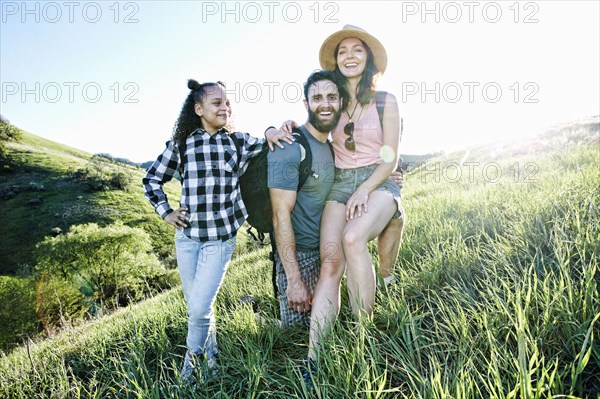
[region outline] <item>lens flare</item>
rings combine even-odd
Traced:
[[[395,152],[390,145],[383,145],[380,150],[380,158],[386,163],[393,162],[395,157]]]

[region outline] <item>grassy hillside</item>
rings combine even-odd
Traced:
[[[27,337],[34,337],[49,325],[39,322],[46,317],[40,314],[39,309],[43,302],[39,282],[40,275],[34,271],[36,260],[35,246],[47,237],[70,232],[75,225],[95,223],[104,228],[118,222],[130,227],[141,228],[151,236],[153,251],[167,268],[175,268],[173,238],[173,228],[161,220],[144,197],[141,181],[145,171],[140,168],[115,161],[112,157],[94,155],[21,131],[20,141],[2,142],[7,158],[0,158],[0,198],[2,202],[0,213],[3,222],[0,226],[0,301],[0,351],[8,351]],[[87,312],[86,317],[94,316],[101,305],[96,291],[77,276],[70,294],[72,299],[79,295],[75,289],[85,294],[88,302],[97,302],[90,306],[91,314]],[[172,204],[177,204],[181,186],[174,180],[165,186]],[[239,244],[234,255],[254,247],[243,232],[238,238]],[[160,284],[168,284],[177,278],[177,273],[171,271]]]
[[[0,274],[13,274],[28,268],[32,264],[35,245],[45,237],[52,234],[52,229],[57,227],[66,232],[71,225],[93,222],[103,225],[119,220],[129,225],[143,227],[156,234],[164,241],[171,233],[167,226],[155,215],[152,208],[143,197],[141,182],[144,173],[142,169],[122,164],[109,164],[92,159],[92,155],[42,138],[24,131],[22,140],[17,143],[8,143],[9,156],[16,164],[14,172],[0,176],[0,191],[4,196],[0,216],[4,222],[0,226],[2,241],[0,257]],[[106,167],[116,168],[131,181],[130,186],[124,190],[95,189],[89,186],[89,180],[75,174],[79,169],[98,170]],[[171,198],[176,200],[178,191],[178,182],[168,184],[168,192]],[[163,256],[171,249],[165,248],[157,248]]]
[[[100,157],[21,131],[21,139],[17,142],[6,142],[6,159],[1,160],[10,167],[3,167],[0,176],[0,196],[3,205],[0,209],[0,216],[4,222],[0,225],[1,244],[0,249],[0,314],[3,320],[0,324],[0,351],[8,351],[26,338],[45,334],[50,326],[40,320],[48,315],[39,313],[40,306],[46,306],[38,280],[40,275],[34,271],[36,245],[46,238],[71,231],[72,226],[91,223],[106,227],[117,221],[129,226],[141,228],[153,237],[153,250],[167,267],[174,266],[173,256],[172,229],[157,216],[144,198],[141,183],[144,171],[139,168]],[[171,199],[178,199],[179,183],[168,183],[167,190]],[[80,287],[74,286],[87,295],[88,302],[97,300],[96,292],[85,287],[83,282]],[[97,310],[99,303],[89,306]],[[74,290],[71,295],[82,295]]]
[[[107,161],[87,153],[40,137],[23,131],[23,138],[19,143],[7,142],[9,156],[16,165],[11,173],[0,175],[0,196],[4,204],[0,209],[0,217],[5,222],[0,225],[1,244],[0,249],[0,275],[26,273],[32,264],[35,245],[45,237],[53,234],[52,229],[58,227],[65,233],[71,225],[94,222],[103,226],[118,221],[133,227],[140,227],[156,238],[156,252],[162,259],[171,258],[174,250],[172,239],[173,229],[159,218],[144,197],[141,182],[146,170],[129,165]],[[90,180],[94,172],[106,169],[125,175],[129,184],[125,189],[110,189],[106,187],[91,187]],[[171,203],[175,208],[180,194],[180,184],[175,180],[164,186]],[[238,240],[244,250],[254,247],[243,232]],[[76,172],[85,168],[89,174],[83,177]]]
[[[526,142],[481,147],[435,159],[410,174],[402,194],[409,219],[405,240],[395,269],[400,281],[386,292],[379,292],[373,320],[355,320],[346,304],[320,358],[313,396],[325,398],[352,397],[377,398],[597,398],[600,393],[600,295],[599,253],[600,249],[600,150],[598,117],[592,121],[562,127]],[[283,332],[273,324],[258,325],[249,308],[236,305],[242,294],[254,293],[264,317],[274,317],[277,312],[270,285],[270,265],[263,250],[237,258],[232,264],[217,303],[221,373],[194,387],[182,385],[178,372],[183,357],[186,327],[185,308],[180,288],[48,340],[27,345],[0,359],[0,397],[141,397],[145,398],[184,397],[309,397],[300,379],[299,364],[306,353],[307,331],[301,328]]]

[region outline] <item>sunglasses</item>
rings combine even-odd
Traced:
[[[354,126],[354,122],[348,122],[344,127],[344,133],[349,136],[346,140],[345,143],[345,148],[350,151],[354,152],[356,148],[356,146],[355,142],[353,138]]]

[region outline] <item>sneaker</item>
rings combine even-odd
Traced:
[[[308,357],[303,361],[303,368],[302,377],[305,384],[308,390],[312,390],[313,386],[313,375],[315,375],[317,371],[316,362]]]
[[[219,375],[218,368],[217,357],[215,356],[209,359],[205,360],[205,355],[202,353],[197,354],[188,350],[185,355],[184,363],[181,372],[182,380],[187,383],[191,383],[195,382],[195,378],[194,373],[198,365],[200,365],[202,379],[205,379],[209,377],[215,377]]]
[[[182,379],[187,383],[193,382],[194,378],[194,371],[198,362],[203,356],[203,354],[198,354],[194,353],[189,350],[187,350],[185,355],[184,362],[183,366],[181,370],[181,375]]]
[[[217,356],[213,356],[213,357],[209,359],[202,363],[202,375],[205,380],[208,377],[218,377],[219,375],[219,368],[217,360]]]
[[[391,275],[383,278],[383,282],[385,287],[389,286],[390,284],[396,281],[396,279],[394,275]]]
[[[245,294],[247,295],[242,296],[239,301],[240,305],[245,305],[250,304],[252,307],[253,313],[258,313],[258,305],[255,301],[254,297],[249,294]]]

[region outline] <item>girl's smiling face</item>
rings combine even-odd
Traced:
[[[339,43],[336,58],[336,62],[341,73],[348,78],[359,76],[363,73],[366,67],[368,54],[366,49],[363,44],[362,41],[356,38],[347,38]]]
[[[228,124],[231,113],[231,107],[223,87],[219,85],[215,85],[206,88],[202,103],[196,103],[194,107],[195,113],[201,118],[203,129],[210,133],[214,133]]]

